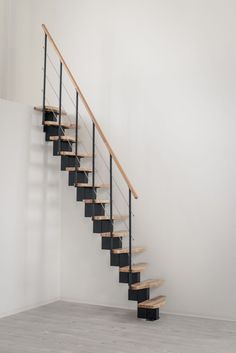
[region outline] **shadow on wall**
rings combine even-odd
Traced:
[[[0,241],[0,272],[1,282],[0,287],[1,293],[0,316],[4,316],[21,310],[57,299],[59,295],[59,272],[60,266],[59,262],[60,228],[60,183],[58,163],[58,159],[53,159],[49,152],[49,147],[45,143],[41,125],[41,117],[33,111],[32,107],[8,101],[0,100],[0,116],[5,116],[2,120],[2,128],[5,133],[0,143],[1,150],[6,151],[4,163],[5,168],[2,168],[1,175],[0,191],[1,197],[0,204],[2,212],[0,222],[2,235]],[[9,144],[9,136],[11,136],[11,141]]]
[[[28,168],[26,178],[27,182],[26,203],[26,242],[25,253],[26,265],[24,274],[26,282],[37,278],[37,285],[32,289],[39,300],[48,292],[48,281],[54,274],[56,264],[49,272],[48,263],[50,267],[50,258],[58,256],[58,248],[60,232],[60,210],[61,206],[60,193],[60,177],[59,173],[58,160],[52,157],[51,145],[45,143],[41,125],[41,114],[33,112],[29,121],[30,129],[28,137]],[[27,294],[27,286],[25,296],[30,295],[30,290]]]

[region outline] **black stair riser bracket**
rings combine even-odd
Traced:
[[[110,261],[110,265],[113,266],[117,266],[121,267],[128,266],[129,264],[129,255],[127,254],[115,254],[111,253]]]
[[[150,321],[154,321],[159,319],[159,308],[154,309],[138,308],[137,315],[138,318],[142,318],[147,320]]]
[[[44,126],[45,138],[46,141],[50,141],[50,136],[59,136],[59,127],[55,126]],[[61,130],[61,135],[65,135],[65,131],[62,127]]]
[[[94,203],[94,205],[91,203],[87,204],[85,204],[85,217],[92,217],[93,215],[96,216],[104,216],[105,214],[105,208],[104,210],[105,204],[98,204]]]
[[[52,121],[57,121],[57,118],[59,114],[59,112],[55,111],[56,112],[50,111],[45,111],[45,120]]]
[[[54,116],[53,112],[51,112],[45,111],[45,121],[57,121],[57,119],[55,115]],[[46,127],[44,124],[43,129],[44,133],[46,131]]]
[[[61,151],[63,151],[72,152],[72,148],[69,142],[65,141],[61,141]],[[59,154],[58,155],[59,147],[59,141],[54,141],[53,144],[53,154],[54,156],[58,156]]]
[[[122,240],[120,238],[116,237],[110,238],[112,237],[101,237],[101,248],[104,250],[111,250],[111,245],[112,247],[112,249],[122,248]]]
[[[67,167],[74,167],[75,165],[75,156],[61,156],[61,170],[66,170]],[[78,162],[77,160],[78,166],[79,168],[80,164],[80,159],[78,156]]]
[[[128,300],[140,302],[144,301],[149,299],[150,295],[150,289],[148,288],[143,288],[145,289],[137,290],[129,289],[128,292]]]
[[[129,283],[129,273],[127,272],[119,272],[119,282],[122,283]],[[131,273],[131,284],[135,283],[140,282],[140,272],[136,272],[138,273]]]
[[[77,187],[77,201],[82,201],[88,199],[92,199],[93,195],[93,191],[92,187]],[[96,188],[95,189],[96,191]]]
[[[77,174],[77,182],[80,183],[88,183],[88,174],[87,174],[84,172],[78,171]],[[68,175],[68,185],[71,186],[75,186],[76,178],[76,172],[72,171],[70,171]]]
[[[111,221],[109,220],[93,220],[93,232],[96,233],[112,232],[113,230],[113,226]]]

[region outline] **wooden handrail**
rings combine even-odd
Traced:
[[[106,137],[101,128],[82,93],[80,88],[71,72],[64,59],[62,55],[52,37],[46,26],[43,23],[42,26],[44,32],[47,36],[53,47],[59,57],[61,62],[79,95],[79,96],[82,101],[84,105],[86,110],[94,124],[106,147],[109,153],[112,157],[117,166],[117,167],[124,179],[127,185],[135,199],[139,198],[135,190],[123,169],[119,161],[111,147]]]

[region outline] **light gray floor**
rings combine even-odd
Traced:
[[[170,353],[236,353],[236,323],[232,322],[182,317],[162,314],[161,321],[149,322],[142,320],[137,320],[133,311],[88,305],[62,302],[55,303],[5,318],[0,320],[0,353],[78,353]]]

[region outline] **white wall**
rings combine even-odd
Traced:
[[[6,47],[7,31],[5,30],[6,26],[5,21],[8,17],[7,12],[5,8],[5,3],[4,1],[0,1],[0,97],[1,97],[5,96],[5,91],[2,90],[5,88],[6,83],[5,81],[6,63],[5,58],[6,60],[7,52]]]
[[[234,38],[235,28],[236,3],[231,0],[175,0],[85,1],[12,1],[13,31],[11,46],[14,59],[9,72],[7,98],[34,104],[41,101],[40,89],[42,85],[42,36],[40,24],[45,22],[53,34],[98,118],[102,124],[130,178],[134,183],[141,198],[135,202],[135,243],[148,246],[144,258],[150,263],[146,277],[159,276],[167,280],[162,292],[168,295],[168,303],[164,311],[206,316],[236,319],[236,308],[234,302],[236,290],[235,276],[236,272],[235,247],[235,150],[235,95],[236,69],[235,65],[236,45]],[[108,257],[99,250],[100,244],[96,236],[92,236],[89,221],[82,219],[82,207],[74,202],[74,190],[67,187],[62,190],[62,296],[67,299],[127,307],[135,305],[127,302],[125,287],[117,283],[118,275],[115,269],[108,268]]]
[[[0,149],[2,151],[0,183],[0,207],[1,211],[0,220],[1,227],[0,248],[0,317],[35,306],[55,300],[59,297],[60,281],[60,209],[60,183],[58,163],[51,155],[51,149],[45,145],[42,130],[40,126],[41,115],[35,114],[31,106],[7,101],[0,99],[1,130]]]

